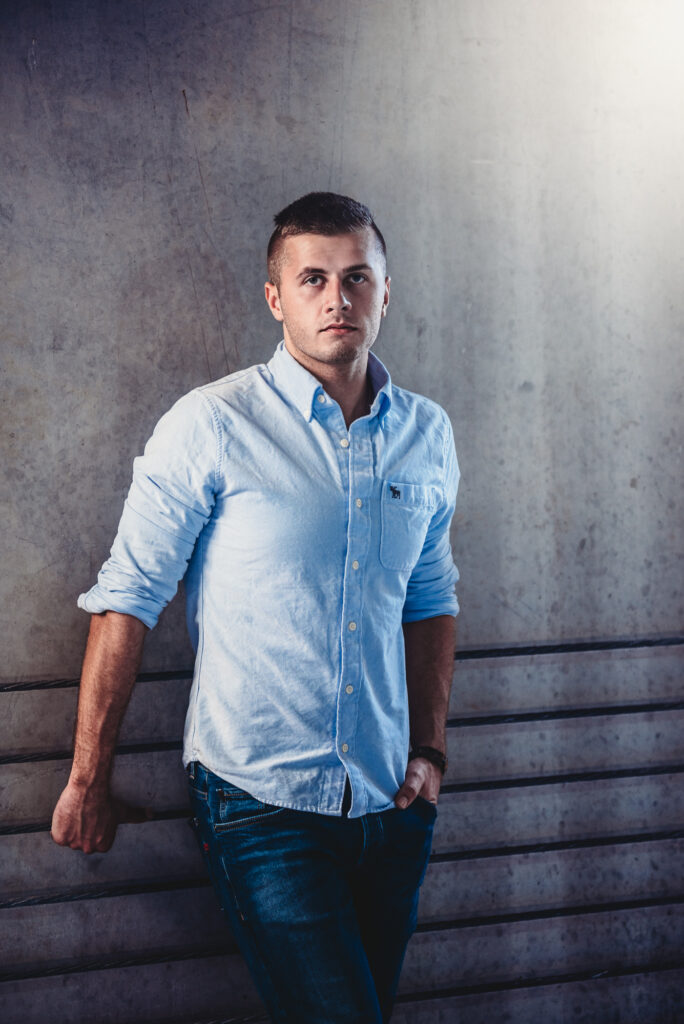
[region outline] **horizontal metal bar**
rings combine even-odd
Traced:
[[[465,861],[567,851],[572,850],[601,848],[613,846],[631,845],[650,842],[661,842],[684,839],[684,828],[678,829],[616,835],[594,836],[573,840],[561,840],[538,843],[507,845],[498,847],[478,848],[462,851],[448,852],[430,855],[430,863],[437,863]]]
[[[173,878],[165,878],[146,881],[132,881],[106,883],[96,886],[86,886],[58,891],[45,890],[29,894],[0,897],[0,910],[75,902],[97,899],[126,896],[145,895],[155,893],[180,891],[208,887],[211,883],[208,876],[185,876]]]
[[[644,897],[627,900],[566,906],[514,912],[463,917],[419,924],[416,931],[427,932],[510,924],[525,921],[544,920],[667,906],[684,905],[684,894],[664,897]],[[153,893],[183,891],[200,888],[209,888],[210,882],[205,878],[186,878],[148,883],[111,885],[80,892],[76,889],[70,893],[54,894],[52,898],[38,896],[5,900],[0,905],[0,909],[18,909],[24,907],[120,896],[132,896]]]
[[[627,968],[594,972],[577,972],[560,975],[546,976],[493,983],[401,994],[396,997],[396,1004],[412,1004],[420,1002],[430,1002],[463,996],[520,990],[550,985],[625,977],[643,974],[659,974],[682,970],[683,965],[679,963],[658,963],[650,965],[639,965]],[[271,1019],[266,1015],[241,1018],[177,1018],[167,1024],[260,1024]],[[147,1024],[147,1022],[137,1022],[137,1024]]]
[[[20,965],[12,969],[0,970],[0,983],[33,979],[103,970],[131,967],[221,956],[236,953],[238,948],[234,941],[228,939],[223,942],[190,949],[186,947],[128,955],[103,955],[86,959],[72,959],[55,962]]]
[[[505,789],[519,789],[537,786],[555,785],[589,781],[606,781],[611,779],[657,777],[670,774],[675,775],[684,773],[684,764],[677,764],[646,768],[621,769],[567,774],[557,774],[540,777],[529,777],[468,783],[451,783],[442,786],[440,793],[491,791]],[[51,822],[29,822],[25,823],[0,825],[0,836],[50,832]],[[154,812],[152,820],[170,820],[186,818],[190,816],[189,808],[181,808]]]
[[[657,648],[684,645],[684,636],[676,635],[656,638],[613,639],[554,643],[545,644],[493,647],[494,648],[463,649],[456,652],[455,661],[461,661],[522,656],[533,656],[547,654],[619,650],[629,650],[641,648]]]
[[[73,750],[60,750],[58,751],[15,753],[0,756],[0,765],[5,765],[23,763],[37,763],[50,761],[69,760],[73,757]],[[150,753],[167,751],[182,750],[183,742],[180,740],[142,742],[137,743],[121,744],[117,746],[115,751],[117,755],[141,753]]]
[[[84,959],[72,959],[56,962],[20,965],[14,968],[0,971],[0,983],[120,968],[207,958],[235,953],[239,950],[233,940],[201,947],[159,951],[150,951],[133,955],[105,955]],[[650,972],[654,970],[681,969],[684,965],[681,961],[676,963],[650,965],[642,964],[637,968],[580,972],[566,975],[556,975],[542,979],[514,979],[500,983],[458,987],[440,991],[443,998],[450,996],[537,986],[541,984],[550,984]],[[419,926],[417,931],[451,931],[458,927],[500,923],[504,920],[503,915],[499,918],[477,919],[469,923],[462,921]],[[636,906],[656,906],[679,905],[684,901],[684,895],[678,899],[646,902],[633,901],[630,905],[606,905],[608,912],[623,909],[632,909]],[[505,920],[509,923],[531,919],[529,914],[508,915]],[[427,997],[422,993],[411,994],[411,1002]],[[549,912],[530,916],[543,919],[555,915]],[[582,909],[581,913],[598,913],[606,910],[591,910]],[[578,916],[578,911],[572,910],[570,916]]]
[[[681,972],[684,968],[684,962],[680,961],[655,961],[622,968],[617,968],[593,971],[579,971],[570,973],[504,980],[497,982],[458,986],[442,989],[403,994],[397,997],[396,1003],[411,1003],[466,996],[521,990],[561,984],[566,984],[647,974],[659,974],[674,971]]]
[[[624,638],[527,645],[513,645],[497,647],[461,649],[456,652],[455,661],[466,661],[495,658],[542,655],[546,654],[658,648],[684,645],[684,636],[675,635],[662,637],[644,637],[629,639]],[[0,693],[34,690],[77,687],[80,683],[78,678],[0,683]],[[175,671],[147,672],[138,675],[137,682],[193,678],[193,668],[182,668]]]
[[[206,888],[211,884],[207,876],[194,875],[141,881],[131,880],[101,884],[97,886],[83,886],[61,890],[48,890],[4,896],[0,896],[0,910],[126,896],[178,891],[197,888]],[[680,840],[684,839],[684,829],[666,831],[594,837],[571,841],[558,841],[536,844],[514,845],[430,855],[430,864],[435,864],[520,856],[543,853],[557,853],[571,850],[600,848]]]
[[[459,918],[444,921],[418,924],[416,931],[427,932],[509,924],[525,921],[543,920],[644,909],[658,907],[684,905],[684,894],[664,897],[647,897],[629,900],[550,908],[542,910],[533,910]]]
[[[656,767],[601,770],[572,773],[559,773],[542,776],[522,777],[466,783],[449,783],[442,786],[441,793],[459,793],[513,789],[580,782],[642,777],[684,773],[684,764],[657,766]]]
[[[0,692],[13,692],[37,690],[71,688],[78,687],[80,682],[80,677],[63,679],[10,682],[0,683]],[[169,680],[185,680],[193,678],[193,669],[186,668],[172,671],[146,672],[138,674],[135,682],[159,682]]]
[[[581,718],[636,714],[668,712],[684,710],[684,701],[656,701],[628,704],[594,706],[571,709],[545,710],[498,714],[463,716],[447,720],[447,727],[460,728],[532,722],[566,720]]]
[[[5,836],[50,832],[51,828],[51,821],[44,821],[42,822],[32,822],[16,824],[17,825],[9,824],[0,825],[0,837]],[[190,807],[185,808],[178,808],[155,811],[151,820],[176,820],[190,817]]]
[[[447,728],[463,728],[548,721],[558,721],[585,718],[635,714],[662,713],[684,710],[684,701],[655,701],[635,704],[594,706],[574,709],[544,710],[515,713],[464,716],[448,719],[446,723]],[[56,751],[11,752],[0,756],[0,765],[24,763],[40,763],[49,761],[70,760],[73,755],[73,750],[54,750]],[[165,741],[149,741],[117,745],[115,754],[148,753],[182,749],[183,744],[181,739]]]

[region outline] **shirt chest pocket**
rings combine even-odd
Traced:
[[[380,563],[389,570],[411,572],[421,553],[431,518],[438,504],[439,492],[435,486],[414,484],[398,481],[384,481],[381,499],[381,520]]]

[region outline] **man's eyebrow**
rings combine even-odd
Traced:
[[[324,275],[330,272],[325,269],[313,267],[304,267],[297,276],[299,278],[316,275]],[[343,269],[343,273],[344,275],[362,270],[370,271],[372,268],[368,265],[364,263],[352,265]]]
[[[308,266],[303,268],[297,276],[299,278],[306,276],[318,274],[324,274],[327,272],[321,268],[312,267]]]

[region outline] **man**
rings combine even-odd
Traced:
[[[345,196],[312,192],[277,214],[268,252],[267,304],[285,334],[272,359],[190,392],[162,418],[136,467],[111,557],[79,604],[93,615],[82,677],[72,774],[55,810],[51,832],[56,842],[89,852],[109,849],[118,823],[145,816],[109,795],[109,775],[118,729],[139,667],[143,639],[185,574],[189,627],[197,655],[185,729],[183,758],[188,774],[195,832],[223,908],[274,1022],[376,1024],[389,1018],[407,942],[415,927],[418,891],[427,864],[445,755],[445,725],[454,654],[455,579],[448,532],[456,497],[458,471],[449,421],[437,404],[392,385],[386,369],[370,352],[387,309],[390,289],[384,240],[366,207]]]

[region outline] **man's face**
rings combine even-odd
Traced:
[[[368,352],[375,340],[389,300],[390,278],[385,275],[384,260],[372,228],[332,236],[305,234],[288,237],[284,240],[283,261],[279,288],[268,281],[265,286],[266,299],[275,318],[283,324],[285,343],[291,354],[314,374],[323,366],[340,366],[357,362],[365,370]]]

